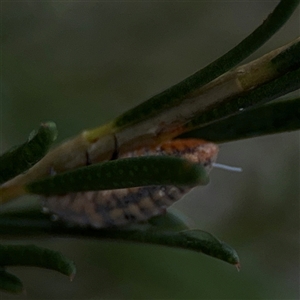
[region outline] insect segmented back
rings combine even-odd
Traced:
[[[163,214],[167,208],[189,191],[193,187],[159,186],[146,186],[112,190],[96,191],[73,193],[65,195],[52,196],[44,198],[44,206],[51,212],[55,214],[63,220],[68,221],[83,226],[91,226],[96,228],[100,228],[127,225],[131,223],[145,221],[154,216]],[[203,140],[195,139],[180,139],[166,142],[154,147],[145,147],[123,154],[120,158],[140,156],[161,155],[169,155],[183,158],[197,164],[202,164],[208,172],[212,168],[212,164],[215,162],[218,151],[218,146],[212,143]]]

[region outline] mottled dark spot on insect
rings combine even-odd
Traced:
[[[181,186],[177,187],[176,186],[177,191],[182,194],[186,193],[186,191],[187,191],[185,187],[179,187]]]
[[[129,198],[125,198],[123,202],[124,204],[128,205],[130,203],[130,199]]]
[[[137,218],[133,215],[128,213],[124,213],[126,214],[124,215],[126,220],[131,221],[135,221],[136,219]]]
[[[138,199],[142,199],[150,196],[149,192],[154,188],[155,188],[157,187],[148,186],[150,187],[139,188],[137,192],[136,197]]]
[[[154,207],[154,209],[150,209],[146,207],[143,207],[139,206],[139,209],[141,213],[142,214],[147,217],[151,217],[156,214],[156,211]]]
[[[176,199],[176,198],[173,194],[169,193],[166,193],[166,198],[167,196],[170,200],[175,201]]]

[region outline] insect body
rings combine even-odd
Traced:
[[[79,225],[100,228],[127,225],[131,223],[145,221],[154,216],[163,214],[167,208],[194,187],[158,186],[146,186],[144,187],[138,187],[110,190],[71,193],[66,195],[52,196],[44,198],[44,205],[46,209],[55,214],[63,220]],[[186,159],[193,163],[202,164],[208,172],[212,167],[217,155],[218,149],[217,145],[198,139],[181,139],[169,141],[152,148],[141,148],[123,155],[119,158],[140,156],[163,155],[170,155]]]

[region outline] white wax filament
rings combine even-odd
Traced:
[[[242,172],[242,168],[230,166],[222,164],[216,163],[212,163],[213,167],[222,169],[230,171],[238,172]]]

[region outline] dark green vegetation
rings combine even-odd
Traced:
[[[284,131],[295,130],[298,128],[299,116],[297,108],[299,108],[299,100],[298,98],[289,103],[283,104],[277,104],[281,105],[280,116],[277,114],[269,113],[262,125],[260,114],[265,117],[264,109],[268,107],[268,111],[272,111],[271,106],[276,104],[270,104],[270,106],[261,107],[261,111],[257,106],[257,115],[248,119],[251,111],[246,111],[242,114],[235,115],[237,119],[231,123],[230,128],[236,128],[237,135],[229,136],[228,131],[224,132],[224,136],[223,140],[232,140],[239,139],[255,135],[256,136],[260,136],[264,134],[272,133],[276,133]],[[47,216],[40,215],[36,218],[31,214],[27,211],[26,213],[20,215],[16,218],[12,216],[6,219],[7,215],[1,215],[1,219],[6,225],[2,224],[1,228],[2,232],[1,231],[2,236],[11,238],[15,236],[16,237],[26,237],[30,236],[34,237],[38,235],[48,236],[48,234],[59,236],[59,228],[62,228],[62,235],[78,237],[84,237],[89,231],[73,229],[69,231],[66,230],[63,225],[59,223],[55,225],[52,225]],[[264,218],[264,222],[259,223],[259,220],[255,219],[259,214],[261,210],[257,208],[257,211],[251,215],[251,209],[248,209],[248,218],[251,219],[250,216],[253,216],[252,220],[252,224],[258,224],[257,232],[253,231],[249,228],[249,224],[243,228],[248,231],[240,232],[238,228],[242,228],[240,223],[246,222],[246,218],[242,218],[234,225],[236,225],[235,229],[238,235],[242,235],[246,237],[242,240],[246,244],[248,239],[249,243],[249,249],[246,255],[254,255],[250,243],[255,243],[257,240],[258,233],[265,232],[265,236],[268,237],[267,232],[269,232],[266,223],[267,222]],[[192,281],[193,285],[198,284],[199,280],[198,280],[197,276],[200,276],[200,273],[209,273],[205,275],[209,278],[216,276],[216,275],[210,275],[208,270],[215,270],[214,262],[210,261],[212,266],[208,265],[207,270],[203,265],[201,269],[190,271],[190,266],[195,264],[194,262],[198,258],[195,256],[193,256],[191,261],[183,259],[180,263],[181,255],[175,256],[177,255],[171,256],[175,253],[168,252],[166,254],[165,261],[167,261],[171,264],[180,265],[182,272],[186,275],[190,272],[197,280]],[[98,258],[100,262],[101,260],[106,260],[111,262],[115,262],[117,266],[117,270],[123,270],[124,274],[130,275],[132,276],[134,274],[127,273],[131,266],[133,271],[139,273],[139,270],[137,266],[141,265],[142,259],[141,260],[142,254],[136,254],[136,264],[133,265],[138,269],[136,269],[122,260],[115,251],[108,250],[105,257],[98,253],[91,253],[91,257],[97,258],[97,262],[92,264],[99,265]],[[8,273],[5,270],[1,269],[1,274],[2,282],[7,284],[4,289],[13,291],[17,292],[21,291],[21,283],[15,276]],[[292,69],[287,73],[287,77],[283,77],[284,81],[284,83],[289,84],[297,82],[299,83],[299,64],[295,62]],[[176,291],[179,289],[177,286],[175,279],[175,284],[171,284],[160,279],[161,284],[160,288],[163,292],[164,286],[168,286]],[[62,112],[59,116],[60,120],[65,119],[69,119],[70,115],[67,109],[70,108],[70,102]],[[286,207],[288,207],[289,200],[291,199],[292,192],[290,188],[286,188],[283,196],[286,201]],[[269,93],[273,88],[269,90],[264,90],[263,86],[260,94],[256,94],[255,98],[260,98],[256,100],[262,100],[261,97],[268,97]],[[249,181],[247,185],[252,187],[252,190],[256,190],[261,188],[258,182],[253,181]],[[133,251],[138,252],[136,247],[134,250],[128,249],[126,247],[122,249],[122,254],[127,253],[129,258]],[[216,138],[211,137],[207,132],[207,137],[204,133],[202,137],[210,138],[211,140],[222,141],[222,137],[220,133]],[[135,276],[140,278],[140,289],[142,289],[142,280],[146,282],[149,286],[148,278],[146,274],[145,277],[141,276]],[[283,5],[289,5],[293,9],[295,1],[282,1]],[[110,237],[116,240],[125,239],[120,237],[126,233],[118,232],[119,237],[111,235]],[[227,281],[227,276],[225,275],[219,280],[225,283],[230,287],[229,278]],[[279,224],[282,224],[278,221],[285,219],[281,214],[279,218],[274,216],[276,220],[276,225],[275,223],[274,228]],[[71,121],[69,122],[79,123],[77,128],[73,128],[72,131],[81,128],[83,122],[78,122],[75,117],[75,121]],[[207,126],[220,126],[224,125],[225,120],[216,123]],[[258,268],[262,266],[268,258],[265,258],[266,254],[263,255],[265,259],[255,266]],[[147,238],[147,234],[145,233],[139,236],[143,238],[140,240],[144,243]],[[47,226],[53,226],[58,229],[55,231],[48,231]],[[162,232],[161,236],[163,237],[166,244],[168,240],[166,236],[166,233]],[[151,274],[151,270],[150,272],[151,278],[157,276],[160,270],[156,270],[155,274]],[[171,276],[175,276],[176,272],[175,270],[168,270]],[[150,268],[151,263],[154,264],[154,261],[151,262],[151,257],[149,260],[150,253],[148,253],[149,265],[146,266]],[[138,296],[138,289],[134,284],[133,292],[131,293],[136,293]],[[168,257],[175,257],[179,260],[175,262],[170,259],[168,261]],[[252,299],[254,294],[259,295],[259,290],[252,292]],[[291,66],[290,61],[290,57],[286,61],[286,65]],[[273,204],[269,206],[269,211],[271,211],[271,207],[275,206],[276,208],[277,203]],[[290,122],[279,122],[278,119],[288,120]],[[93,114],[93,108],[90,112],[87,107],[88,115]],[[292,256],[285,252],[284,257],[286,258]],[[244,245],[243,243],[236,245],[242,249]],[[167,297],[168,295],[162,293],[159,297]],[[259,133],[257,133],[257,128],[255,128],[255,125],[259,125]],[[283,172],[281,177],[280,175],[280,180],[283,181],[284,174]],[[279,96],[281,91],[283,90],[279,90],[275,95]],[[250,201],[255,202],[256,198],[254,196]],[[152,235],[156,235],[151,232],[149,234],[149,240]],[[282,92],[287,93],[291,90],[287,89]],[[276,249],[280,249],[281,244],[277,245]],[[259,170],[256,170],[255,175],[258,176]],[[238,286],[236,282],[230,286]],[[292,220],[294,217],[289,215],[289,219]],[[198,136],[198,133],[194,132],[195,134],[191,136]],[[127,275],[127,285],[130,280]],[[286,158],[284,158],[285,164],[288,165],[288,162],[286,162]],[[226,236],[225,230],[221,235]],[[231,236],[229,239],[227,235],[226,240],[231,240]],[[275,240],[279,238],[281,236],[276,236]],[[165,274],[166,271],[162,271],[161,274]],[[253,117],[256,120],[258,119],[259,121],[253,121]],[[272,87],[277,87],[277,81],[275,85]],[[149,270],[143,270],[143,274],[144,273]],[[233,120],[228,118],[228,122]],[[101,249],[96,249],[101,253]],[[205,295],[205,291],[203,290],[203,294],[201,295]],[[193,296],[197,299],[197,294]],[[47,275],[43,274],[44,279]],[[192,286],[187,286],[186,290],[187,289]],[[188,295],[191,297],[194,295],[190,294]],[[52,72],[49,68],[47,71]],[[267,153],[264,155],[269,156],[269,154]],[[274,148],[274,152],[278,149]],[[252,178],[257,178],[253,175]],[[271,185],[276,186],[276,183]],[[218,295],[219,299],[222,296]],[[79,82],[83,85],[85,83]],[[218,117],[220,115],[214,114]],[[68,127],[66,131],[70,130]],[[152,111],[150,108],[149,113]],[[56,119],[54,115],[53,119]],[[211,199],[212,202],[215,199]],[[45,227],[42,227],[44,223]],[[93,236],[94,239],[97,236]],[[293,247],[289,247],[290,250]],[[217,291],[213,292],[217,294]],[[285,295],[281,295],[282,298]],[[287,68],[282,68],[285,70]],[[239,107],[237,105],[236,109]],[[249,130],[247,132],[247,127]],[[216,274],[219,272],[214,272]],[[121,282],[123,280],[118,280]],[[204,289],[206,287],[201,287]],[[92,265],[89,267],[92,268]],[[22,113],[24,114],[24,110]],[[17,173],[21,171],[15,172]],[[294,226],[295,228],[298,226]],[[182,290],[181,286],[180,290]],[[182,295],[184,295],[182,291]],[[295,262],[292,263],[296,264]]]

